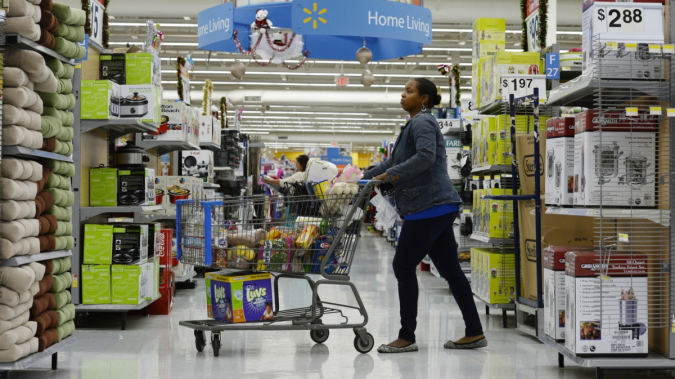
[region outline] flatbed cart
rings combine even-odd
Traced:
[[[366,329],[368,314],[355,285],[351,283],[349,274],[360,235],[366,208],[374,182],[363,185],[342,183],[329,190],[324,186],[314,185],[312,193],[298,196],[291,194],[275,196],[260,195],[228,198],[215,201],[181,200],[177,205],[177,255],[181,262],[216,268],[273,273],[273,320],[234,323],[215,320],[180,321],[179,325],[194,329],[196,347],[199,352],[203,352],[207,341],[205,332],[210,331],[214,356],[218,356],[221,345],[221,332],[235,330],[308,330],[314,343],[323,343],[329,338],[329,329],[354,329],[354,348],[361,353],[369,353],[374,346],[374,338]],[[305,280],[312,290],[311,307],[280,310],[278,283],[281,278]],[[318,290],[320,286],[341,286],[350,288],[358,305],[341,304],[328,301],[319,297]],[[350,323],[343,310],[358,310],[363,319],[358,323]],[[324,316],[342,316],[342,323],[324,323]],[[272,205],[276,206],[276,212],[267,212]],[[321,275],[318,279],[310,278],[309,274]],[[212,303],[213,308],[227,305]]]

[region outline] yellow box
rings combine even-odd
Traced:
[[[484,260],[483,261],[484,291],[483,289],[484,299],[493,304],[501,304],[515,302],[515,256],[512,250],[490,250],[486,249],[483,253]]]
[[[533,53],[523,52],[512,52],[498,51],[490,61],[492,67],[486,69],[492,75],[485,80],[492,82],[486,86],[489,90],[485,102],[491,102],[502,100],[501,86],[500,84],[502,75],[514,74],[523,75],[540,75],[543,71],[543,63],[538,52]]]
[[[484,221],[487,235],[491,238],[512,238],[513,236],[515,223],[513,212],[513,201],[489,200],[485,200],[484,204],[487,214]],[[490,189],[486,190],[489,194],[495,196],[512,195],[512,189]]]
[[[475,109],[481,106],[480,99],[480,87],[481,73],[479,61],[472,64],[472,99]]]
[[[473,24],[473,38],[474,42],[485,41],[494,41],[505,42],[506,20],[499,18],[477,18]]]

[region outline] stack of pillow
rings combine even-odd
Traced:
[[[58,24],[57,31],[53,33],[55,38],[54,49],[56,52],[68,58],[75,59],[83,59],[86,54],[86,49],[82,46],[75,44],[84,40],[84,27],[86,20],[86,14],[84,10],[70,7],[64,4],[58,3],[53,3],[51,12],[58,20]]]
[[[70,273],[71,265],[71,257],[57,259],[40,262],[45,267],[45,274],[39,285],[39,290],[34,299],[30,312],[30,321],[36,322],[37,326],[35,335],[39,340],[38,351],[42,352],[50,346],[73,334],[75,327],[74,323],[75,309],[71,301],[71,294],[69,290],[72,282],[72,277]]]
[[[37,218],[35,200],[38,194],[39,184],[43,178],[43,166],[37,162],[6,157],[2,161],[2,175],[0,182],[2,193],[0,207],[2,214],[0,225],[0,258],[7,259],[19,255],[32,255],[40,253],[40,240],[38,236],[44,231],[42,222]]]
[[[39,340],[35,336],[39,328],[38,322],[30,321],[30,310],[34,304],[34,296],[38,294],[40,289],[39,283],[44,279],[46,268],[43,264],[35,262],[17,267],[0,267],[0,362],[13,362],[39,351]]]
[[[30,40],[38,42],[41,38],[41,29],[39,23],[41,22],[42,12],[39,5],[42,0],[9,0],[9,9],[6,15],[6,33],[11,34],[17,34]]]
[[[39,23],[41,31],[41,36],[38,43],[48,48],[53,50],[55,45],[55,38],[54,33],[58,31],[59,25],[58,19],[51,13],[53,7],[52,0],[43,0],[40,2],[41,14],[41,19]]]
[[[74,73],[74,67],[69,64],[65,64],[55,58],[46,58],[45,61],[47,66],[54,75],[57,81],[57,87],[55,93],[40,92],[39,95],[43,101],[44,107],[42,115],[42,119],[54,127],[55,134],[49,137],[45,134],[45,138],[54,138],[48,140],[49,145],[53,142],[55,150],[65,149],[69,152],[72,148],[72,144],[74,116],[71,112],[75,105],[75,98],[72,92],[73,87],[72,80]]]

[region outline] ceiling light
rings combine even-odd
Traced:
[[[185,19],[183,20],[190,20],[190,17],[186,16],[182,17]]]
[[[145,23],[118,22],[117,22],[115,23],[109,23],[109,26],[133,27],[144,27],[148,25]],[[160,23],[161,28],[162,27],[184,27],[197,28],[199,24],[190,24],[184,23],[186,24],[176,23]]]

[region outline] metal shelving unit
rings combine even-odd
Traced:
[[[498,173],[505,173],[510,172],[511,168],[511,166],[503,165],[490,165],[492,166],[488,166],[474,167],[472,170],[472,174],[477,174]]]
[[[146,150],[156,149],[158,157],[159,156],[172,152],[176,151],[193,150],[201,150],[200,147],[190,142],[184,141],[159,141],[143,140],[142,134],[136,134],[136,137],[137,145],[143,149]]]
[[[474,293],[474,298],[485,304],[486,315],[490,316],[490,310],[492,309],[497,310],[501,310],[502,316],[502,325],[504,329],[508,328],[507,311],[515,311],[515,304],[512,303],[496,304],[491,303],[480,296]]]
[[[117,313],[121,313],[122,316],[121,321],[121,330],[126,330],[127,314],[130,311],[135,311],[144,310],[144,316],[147,316],[147,307],[159,299],[158,297],[151,300],[147,300],[139,304],[135,305],[100,304],[92,305],[87,305],[81,304],[75,306],[76,312],[89,312],[93,313],[98,312]]]
[[[72,251],[68,250],[66,251],[55,251],[31,255],[18,256],[7,259],[0,259],[0,266],[4,266],[15,267],[35,262],[65,257],[72,256]]]
[[[109,138],[113,139],[123,135],[135,133],[151,133],[157,131],[157,125],[153,123],[147,123],[141,122],[135,119],[122,119],[100,120],[79,120],[79,113],[77,116],[80,133],[84,133],[98,129],[104,130],[108,132]],[[78,84],[81,79],[81,72],[78,79]],[[79,88],[76,88],[77,91],[79,95]],[[79,109],[79,102],[76,108]]]
[[[2,154],[6,156],[10,156],[18,158],[38,160],[39,159],[49,159],[72,163],[73,161],[72,157],[41,150],[36,150],[28,148],[21,146],[5,146],[2,150]]]
[[[221,146],[218,144],[214,142],[210,142],[206,143],[204,142],[200,142],[199,146],[202,150],[206,150],[217,151],[221,150]]]
[[[51,356],[51,370],[57,370],[58,366],[58,352],[76,343],[77,342],[77,338],[73,336],[69,336],[61,341],[50,346],[42,352],[35,353],[12,363],[0,363],[0,377],[4,379],[8,379],[11,372],[14,371],[24,370],[34,365],[41,360]]]
[[[628,219],[637,218],[649,220],[655,223],[668,227],[671,222],[671,210],[649,209],[636,209],[612,208],[556,208],[552,207],[546,209],[546,214],[560,215],[577,216],[599,218],[624,219]]]
[[[510,238],[505,239],[503,238],[491,238],[488,236],[473,233],[470,237],[470,239],[493,245],[503,245],[507,246],[511,245],[511,247],[514,243],[514,239]]]
[[[50,49],[40,45],[33,41],[16,34],[9,34],[5,36],[6,40],[6,44],[23,50],[27,50],[34,51],[46,56],[52,57],[58,59],[63,62],[71,65],[75,64],[74,60],[68,58]]]

